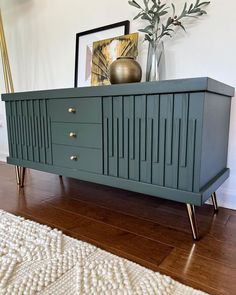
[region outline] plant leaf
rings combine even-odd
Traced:
[[[186,13],[187,3],[185,2],[181,16],[182,16]]]
[[[172,3],[171,3],[173,11],[173,15],[175,15],[175,10],[176,12],[175,5]]]
[[[162,16],[168,13],[168,11],[163,11],[159,13],[159,16]]]
[[[206,1],[201,3],[197,6],[199,7],[205,5],[209,5],[210,3],[210,1]]]
[[[146,14],[143,14],[141,18],[142,19],[151,21],[153,19],[151,17]]]
[[[152,10],[148,10],[148,13],[154,15],[155,15],[155,12]]]
[[[135,20],[142,16],[144,14],[141,12],[132,19]]]
[[[165,4],[158,6],[157,9],[158,12],[167,5]]]
[[[143,0],[146,10],[148,10],[148,4],[149,0]]]
[[[136,1],[132,0],[133,1],[128,1],[128,2],[130,5],[135,7],[141,9],[141,7]]]
[[[147,25],[149,26],[145,27],[145,30],[153,29],[155,27],[152,25]]]
[[[170,33],[166,32],[162,35],[164,36],[165,35],[172,37]]]
[[[172,22],[172,18],[170,16],[167,21],[167,26],[169,26]]]
[[[164,32],[165,28],[165,27],[162,23],[162,32]]]
[[[145,35],[144,41],[145,40],[146,40],[150,42],[152,42],[153,41],[151,37],[149,35]]]
[[[188,13],[190,13],[193,7],[193,4],[191,4],[189,8]]]
[[[181,24],[178,25],[181,27],[186,33],[186,31],[185,27]]]
[[[145,33],[151,36],[152,34],[153,33],[145,29],[140,29],[137,31],[144,33]]]

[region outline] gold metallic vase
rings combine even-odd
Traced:
[[[142,75],[142,71],[141,67],[137,61],[135,61],[133,57],[118,57],[110,66],[109,73],[109,77],[111,84],[131,83],[136,82],[140,82],[141,80]]]

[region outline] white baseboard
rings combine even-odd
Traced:
[[[0,161],[2,162],[6,162],[6,157],[7,159],[8,155],[7,153],[0,153]]]

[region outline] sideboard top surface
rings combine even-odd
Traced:
[[[149,82],[136,83],[124,84],[120,84],[105,86],[82,87],[74,88],[61,89],[45,90],[25,92],[21,92],[10,94],[2,94],[2,100],[5,101],[15,100],[38,99],[68,98],[110,96],[137,95],[178,93],[193,92],[210,92],[220,94],[226,96],[233,97],[235,92],[234,88],[221,82],[215,80],[207,77],[203,77],[199,78],[194,78],[170,80]]]

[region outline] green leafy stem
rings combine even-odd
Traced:
[[[163,37],[167,36],[171,37],[174,32],[176,27],[181,27],[185,32],[186,30],[182,22],[184,18],[188,18],[192,17],[196,18],[208,13],[202,8],[210,4],[210,1],[204,1],[198,0],[194,3],[189,4],[185,3],[183,7],[182,11],[178,16],[176,13],[176,7],[172,2],[170,8],[167,3],[165,3],[161,0],[143,0],[144,6],[141,6],[138,2],[134,0],[130,0],[128,3],[141,11],[134,17],[134,20],[140,18],[149,22],[149,24],[144,28],[138,30],[145,34],[144,40],[146,40],[153,44],[158,43]]]

